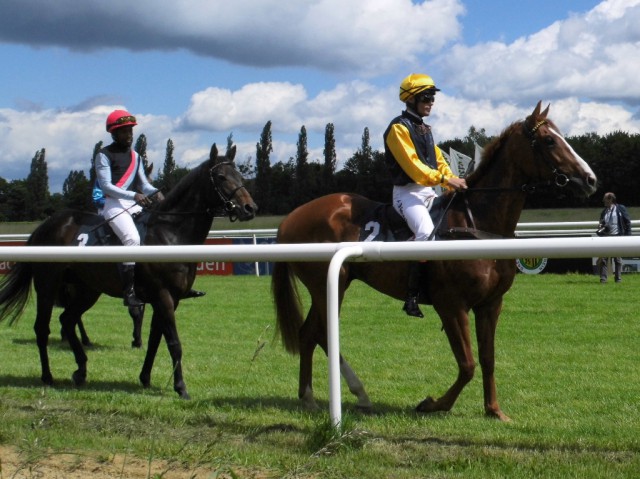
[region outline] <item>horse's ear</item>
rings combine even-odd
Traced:
[[[534,120],[535,119],[540,115],[541,105],[541,99],[537,104],[531,116]]]
[[[235,161],[234,160],[236,153],[236,145],[234,145],[227,151],[226,156],[227,160],[231,161]]]
[[[211,146],[209,161],[216,162],[218,157],[218,151],[216,143],[213,143],[212,148]]]
[[[546,118],[548,114],[550,106],[550,104],[548,104],[544,111],[541,113],[541,117]]]

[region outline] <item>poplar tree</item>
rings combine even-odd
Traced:
[[[322,189],[325,194],[333,192],[335,188],[335,179],[334,177],[337,159],[335,145],[334,127],[333,123],[328,123],[325,129],[324,148],[323,153],[324,157],[323,178],[323,187]]]
[[[260,209],[261,213],[266,214],[272,213],[271,202],[271,173],[270,154],[273,152],[271,126],[271,120],[265,124],[260,137],[260,141],[256,145],[256,172],[254,192],[254,200]]]
[[[27,197],[26,214],[25,220],[30,221],[44,219],[50,200],[50,196],[48,182],[48,174],[46,161],[45,157],[46,153],[44,148],[36,152],[32,160],[30,172],[25,181]]]

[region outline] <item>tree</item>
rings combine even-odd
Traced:
[[[256,171],[254,193],[254,200],[263,214],[271,214],[271,173],[270,154],[273,152],[271,126],[271,120],[265,124],[260,137],[260,141],[256,145]]]
[[[159,188],[165,193],[169,191],[174,187],[178,180],[175,175],[176,167],[175,161],[173,157],[174,147],[173,141],[169,139],[166,145],[165,158],[162,171],[159,174],[156,183]]]
[[[101,150],[103,146],[103,142],[99,140],[99,142],[95,144],[92,157],[91,156],[90,165],[91,165],[90,169],[90,173],[89,180],[92,187],[95,183],[96,179],[95,164],[95,160],[99,151]]]
[[[233,133],[230,133],[227,137],[227,144],[226,153],[228,153],[230,151],[234,144],[233,139]]]
[[[323,181],[323,193],[330,193],[335,191],[335,179],[334,177],[337,160],[335,145],[334,127],[333,123],[327,123],[325,130],[324,147],[323,151],[324,159],[324,165],[322,173]]]
[[[147,154],[147,140],[145,134],[140,134],[136,142],[134,149],[138,154],[142,160],[145,171],[148,171],[149,165]]]
[[[313,198],[313,192],[310,179],[309,170],[307,141],[308,143],[306,127],[303,125],[298,136],[297,149],[295,161],[295,181],[293,186],[294,196],[294,208],[308,201]]]
[[[90,211],[94,209],[91,194],[92,184],[86,177],[85,173],[81,171],[72,170],[64,182],[62,192],[62,203],[64,207],[86,211]]]
[[[24,183],[27,189],[27,205],[24,220],[31,221],[44,219],[46,215],[52,211],[48,211],[50,196],[48,182],[48,176],[46,160],[46,153],[44,148],[36,152],[32,160],[30,172]]]

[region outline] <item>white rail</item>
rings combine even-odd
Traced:
[[[241,245],[163,246],[119,247],[115,246],[87,247],[35,247],[11,246],[0,248],[0,259],[8,261],[39,262],[118,262],[129,261],[154,262],[199,261],[205,260],[216,261],[330,261],[329,274],[327,279],[329,380],[330,412],[333,425],[338,426],[341,420],[339,357],[339,335],[338,278],[340,267],[344,261],[382,261],[427,259],[434,260],[457,259],[513,259],[521,257],[533,257],[572,258],[602,256],[640,256],[640,238],[631,236],[619,237],[559,238],[467,241],[385,243],[381,242],[362,243]]]

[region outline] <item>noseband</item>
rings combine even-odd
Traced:
[[[217,181],[213,171],[219,167],[225,165],[233,165],[232,161],[226,161],[215,164],[209,171],[210,180],[215,191],[222,203],[225,211],[232,222],[236,221],[239,217],[233,212],[239,209],[239,205],[233,201],[233,199],[239,190],[245,188],[242,184],[234,189],[228,195],[224,193]]]

